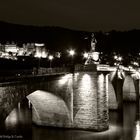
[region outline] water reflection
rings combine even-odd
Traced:
[[[136,131],[135,129],[136,133],[135,138],[134,140],[140,140],[140,121],[136,121]]]
[[[0,126],[1,127],[3,128],[2,132],[0,133],[2,138],[4,136],[9,136],[9,138],[15,137],[13,138],[17,139],[17,138],[29,140],[32,139],[32,124],[31,109],[29,107],[28,101],[29,100],[25,99],[20,103],[18,103],[17,107],[13,109],[13,110],[6,119],[5,122],[4,126]]]
[[[6,119],[5,122],[6,128],[10,129],[11,128],[13,127],[11,126],[16,126],[16,125],[18,121],[18,109],[19,109],[21,108],[16,109],[18,108],[15,108]],[[19,112],[19,114],[20,114],[20,113]]]
[[[137,112],[137,105],[134,103],[126,103],[124,104],[123,113],[123,119],[122,116],[116,111],[112,111],[109,113],[110,121],[109,130],[102,132],[82,131],[82,130],[62,129],[53,128],[49,127],[39,127],[31,123],[31,109],[29,109],[28,102],[27,100],[23,100],[25,101],[21,102],[20,107],[15,108],[7,118],[5,122],[5,132],[12,134],[21,135],[26,139],[38,140],[42,140],[46,139],[51,140],[86,140],[114,140],[140,140],[140,123],[139,112]]]

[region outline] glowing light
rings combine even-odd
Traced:
[[[83,54],[84,58],[88,58],[88,53],[84,52],[86,53]]]
[[[136,66],[139,66],[138,62],[136,62],[132,63]]]
[[[44,50],[42,53],[42,58],[46,58],[47,56],[46,52]]]
[[[93,52],[92,55],[93,60],[98,61],[99,59],[99,52]]]
[[[85,81],[89,81],[90,80],[90,76],[88,74],[84,74],[83,79]]]
[[[35,46],[42,47],[40,46],[44,46],[44,43],[35,43]]]
[[[72,57],[75,53],[75,51],[74,50],[70,50],[69,53]]]
[[[48,57],[50,61],[53,60],[54,57],[52,55],[48,55],[50,56]]]
[[[122,57],[118,57],[118,61],[122,61]]]
[[[118,57],[115,55],[114,58],[115,59],[117,60]]]
[[[35,57],[41,58],[41,56],[42,56],[40,52],[37,52],[35,55]]]
[[[120,56],[115,55],[114,58],[114,59],[118,61],[122,61],[122,57]]]
[[[140,121],[137,121],[136,124],[136,133],[135,140],[140,140]]]

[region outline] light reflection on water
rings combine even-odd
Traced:
[[[21,109],[19,107],[14,109],[13,110],[10,114],[6,119],[5,122],[6,128],[9,128],[13,126],[17,126],[16,125],[18,121],[18,111]]]
[[[135,140],[140,140],[140,121],[136,121],[136,131]]]
[[[5,122],[6,124],[6,129],[10,130],[10,132],[15,134],[14,130],[18,131],[16,132],[21,135],[24,130],[25,132],[23,137],[27,136],[27,138],[34,140],[42,140],[46,139],[53,140],[86,140],[113,140],[140,140],[140,120],[135,120],[136,114],[135,109],[136,111],[136,107],[134,103],[127,105],[126,103],[124,106],[124,110],[126,110],[130,112],[134,112],[127,115],[123,114],[123,120],[122,117],[118,112],[114,111],[110,112],[110,121],[109,130],[102,132],[97,132],[78,130],[66,129],[62,129],[47,127],[39,127],[35,125],[31,124],[31,111],[28,107],[28,101],[26,101],[26,105],[24,100],[24,104],[25,105],[21,104],[20,109],[18,107],[13,110]],[[122,121],[127,119],[127,122]],[[130,132],[131,136],[127,134]]]

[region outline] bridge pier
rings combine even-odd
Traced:
[[[103,131],[108,129],[109,128],[109,124],[108,105],[108,74],[103,72],[97,72],[97,66],[94,64],[90,64],[85,67],[80,71],[78,71],[78,76],[74,76],[74,91],[73,89],[74,97],[74,109],[73,107],[74,113],[73,111],[74,117],[74,127],[77,128],[89,129],[97,131]]]
[[[139,79],[135,78],[136,77],[131,76],[131,73],[126,73],[121,77],[120,78],[117,74],[117,72],[113,73],[111,73],[110,77],[110,82],[112,83],[113,89],[116,92],[112,93],[109,94],[111,94],[110,99],[113,93],[114,95],[115,93],[117,105],[116,108],[112,108],[115,109],[122,109],[123,105],[123,101],[132,101],[139,102],[139,93],[140,95],[139,89],[140,91],[139,86]],[[112,92],[114,92],[110,90],[112,89],[111,88],[109,84],[109,91]]]
[[[29,95],[28,96],[29,101],[30,100],[33,105],[33,122],[39,125],[44,125],[48,126],[61,127],[70,128],[83,129],[95,131],[103,131],[108,129],[109,127],[108,103],[108,83],[108,77],[107,73],[99,72],[97,72],[96,65],[89,65],[81,71],[78,71],[73,74],[73,79],[71,76],[63,78],[64,80],[60,80],[58,81],[57,90],[53,86],[55,85],[49,84],[47,91],[47,93],[43,91],[42,93],[35,92]],[[59,98],[53,95],[56,91],[58,95],[59,91],[61,91],[61,98]],[[42,99],[41,96],[45,96]],[[48,93],[48,91],[50,92],[52,93]]]
[[[4,94],[2,99],[4,108],[3,113],[8,112],[5,114],[10,113],[15,105],[13,101],[17,99],[16,104],[21,100],[27,96],[32,104],[33,110],[32,114],[33,122],[38,125],[50,126],[59,127],[70,128],[83,129],[95,131],[103,131],[109,129],[108,101],[108,74],[104,72],[97,72],[97,65],[90,65],[83,68],[83,70],[75,72],[74,75],[70,74],[63,75],[56,77],[45,77],[47,78],[42,77],[40,80],[32,78],[13,86],[9,82],[8,87],[6,86],[0,88]],[[11,100],[11,104],[5,107],[6,104],[10,102],[3,97],[7,97]],[[3,120],[7,117],[4,115]],[[21,98],[15,98],[16,96]],[[9,93],[11,94],[9,97]],[[23,95],[24,92],[24,97]]]

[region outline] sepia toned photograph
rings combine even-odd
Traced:
[[[138,0],[61,0],[0,0],[0,140],[68,140],[140,140],[140,1]]]

